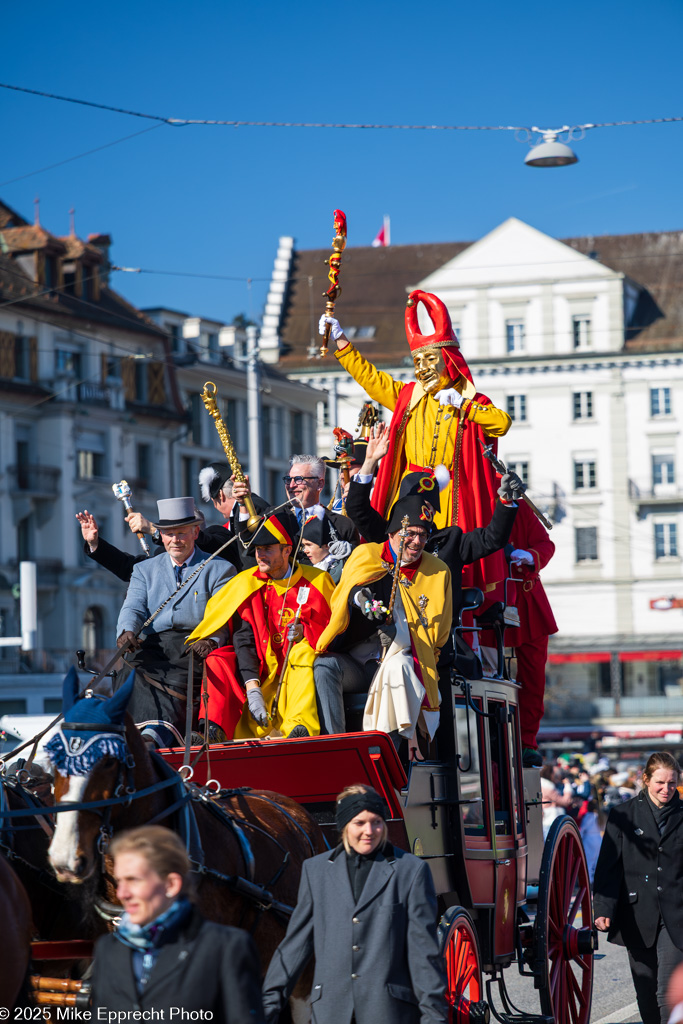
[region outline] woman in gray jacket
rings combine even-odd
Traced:
[[[424,861],[391,845],[387,840],[387,806],[377,792],[364,784],[347,787],[337,798],[337,821],[342,843],[331,853],[320,854],[304,862],[297,903],[285,937],[273,956],[264,984],[264,1005],[267,1024],[274,1024],[310,957],[315,953],[315,970],[312,993],[311,1024],[446,1024],[445,975],[436,937],[437,901],[429,868]]]

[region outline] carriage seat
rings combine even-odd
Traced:
[[[470,680],[482,679],[483,675],[481,661],[464,639],[463,632],[469,631],[467,627],[463,626],[463,614],[468,611],[476,611],[484,601],[484,595],[481,589],[476,587],[465,587],[462,591],[462,601],[458,615],[458,624],[454,629],[452,634],[454,645],[454,668],[458,674]]]

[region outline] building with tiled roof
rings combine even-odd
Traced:
[[[683,231],[554,239],[512,217],[477,241],[371,248],[345,248],[336,312],[352,343],[370,362],[403,382],[415,379],[404,328],[405,297],[414,287],[436,293],[446,304],[478,389],[511,414],[514,426],[498,446],[503,458],[528,480],[530,495],[554,521],[555,556],[542,574],[561,629],[552,640],[546,725],[579,717],[583,723],[624,715],[668,718],[667,735],[683,723],[683,653],[675,611],[663,611],[661,598],[683,598],[683,266]],[[263,357],[291,376],[320,388],[318,450],[330,452],[332,426],[355,430],[359,407],[368,397],[330,353],[320,359],[317,323],[324,307],[329,250],[298,251],[290,238],[280,239],[263,320]]]

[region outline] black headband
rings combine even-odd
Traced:
[[[378,815],[385,820],[389,817],[389,810],[383,798],[376,793],[364,791],[350,794],[337,803],[336,814],[337,829],[341,832],[351,820],[364,811],[368,811]]]

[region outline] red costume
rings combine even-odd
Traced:
[[[506,630],[506,644],[514,648],[517,660],[517,678],[523,687],[519,707],[522,747],[536,749],[538,728],[543,715],[548,636],[559,631],[539,574],[554,554],[555,547],[546,530],[522,500],[511,533],[511,542],[515,548],[529,552],[534,557],[534,565],[510,566],[510,575],[521,582],[516,587],[516,604],[520,617],[520,628]]]

